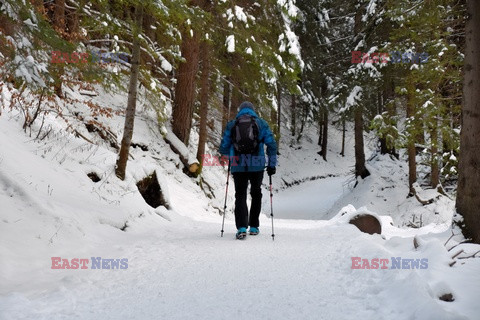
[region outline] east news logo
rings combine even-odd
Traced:
[[[351,269],[412,269],[428,269],[428,258],[416,259],[407,259],[399,257],[391,257],[391,264],[390,268],[389,268],[390,260],[388,259],[381,259],[377,258],[369,259],[363,259],[360,257],[351,257],[352,264]]]
[[[116,259],[103,259],[100,257],[91,257],[91,259],[83,258],[63,259],[60,257],[51,257],[52,264],[50,269],[114,269],[128,269],[128,258]],[[91,265],[88,264],[91,262]]]

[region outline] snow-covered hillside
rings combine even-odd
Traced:
[[[62,117],[53,112],[32,126],[32,133],[22,131],[23,115],[18,108],[8,109],[10,95],[4,86],[0,125],[0,319],[200,319],[222,319],[236,317],[271,319],[476,319],[479,310],[475,300],[480,294],[480,263],[478,259],[459,259],[478,251],[479,245],[462,244],[450,251],[463,237],[458,235],[450,239],[453,202],[444,196],[426,207],[414,199],[406,199],[405,172],[402,162],[377,155],[368,164],[372,175],[354,188],[351,172],[353,164],[353,136],[348,132],[346,157],[339,156],[340,132],[331,129],[328,162],[318,156],[314,129],[308,128],[306,138],[291,148],[288,134],[284,135],[277,174],[273,177],[275,193],[273,198],[275,241],[271,240],[269,189],[265,186],[260,235],[243,241],[234,241],[233,198],[233,183],[229,191],[225,235],[220,238],[221,220],[225,188],[226,170],[220,167],[204,167],[202,183],[182,173],[180,160],[163,139],[155,113],[141,104],[137,116],[126,181],[122,182],[112,173],[118,151],[96,131],[84,125],[90,121],[110,134],[118,144],[123,128],[124,96],[105,93],[97,88],[98,96],[80,95],[75,88],[65,90],[78,103],[65,105]],[[139,193],[136,183],[153,172],[157,174],[163,193],[171,209],[150,207]],[[347,221],[350,216],[369,210],[381,216],[383,236],[363,234]],[[393,257],[402,259],[428,259],[427,268],[394,268]],[[353,258],[368,259],[368,266],[373,267],[372,259],[388,259],[387,268],[366,268],[365,259],[359,265],[365,269],[356,269]],[[93,114],[85,100],[112,108],[111,117]],[[423,215],[421,228],[406,228],[415,215]],[[123,269],[113,267],[113,262],[105,259],[127,259]],[[99,270],[91,268],[98,257],[107,263]],[[439,296],[453,294],[453,302],[440,301]],[[82,259],[88,259],[87,268],[73,267]],[[100,180],[94,183],[88,175],[94,172]],[[217,154],[210,145],[207,153]],[[462,248],[464,253],[451,259]]]

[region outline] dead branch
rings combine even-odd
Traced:
[[[470,256],[460,257],[457,259],[462,259],[475,258],[478,253],[479,255],[480,251],[480,250],[471,255]]]
[[[416,234],[413,240],[414,248],[416,249],[420,246],[417,235]]]
[[[39,130],[35,139],[39,139],[37,138],[39,137],[43,127],[45,118],[45,115],[43,115],[42,122]]]
[[[438,184],[437,188],[437,192],[442,195],[446,197],[451,200],[452,200],[448,194],[446,192],[441,184]]]
[[[465,251],[463,249],[459,251],[451,257],[453,258],[451,259],[454,259],[459,255]]]
[[[428,200],[422,200],[418,195],[416,191],[414,193],[415,198],[423,205],[423,206],[431,204],[439,197],[432,198]]]
[[[454,230],[451,230],[452,234],[447,240],[444,245],[445,247],[447,244],[455,235],[453,231]]]
[[[50,126],[48,131],[46,132],[42,138],[40,138],[40,141],[44,140],[50,133],[52,131],[52,127]]]
[[[23,125],[23,128],[26,132],[26,128],[31,126],[38,116],[40,109],[41,103],[45,92],[45,88],[44,87],[40,96],[37,108],[34,114],[31,118],[28,116],[28,111],[25,117],[25,121]]]
[[[470,239],[466,239],[453,246],[449,249],[447,250],[450,251],[456,247],[461,244],[466,243],[472,240]]]
[[[94,144],[94,142],[93,142],[78,131],[79,130],[74,129],[74,132],[77,137],[81,137],[82,138],[86,141],[92,144]]]
[[[415,197],[423,206],[431,204],[436,200],[439,199],[440,195],[437,196],[433,198],[426,200],[421,199],[418,194],[416,188],[413,188],[413,194]]]

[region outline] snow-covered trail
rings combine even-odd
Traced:
[[[323,219],[334,204],[342,195],[345,191],[345,185],[348,178],[344,176],[338,177],[328,177],[306,182],[279,192],[275,197],[275,217],[283,219],[299,219],[316,220]]]
[[[426,270],[351,270],[351,256],[388,257],[394,254],[380,245],[384,240],[379,236],[371,236],[360,233],[353,226],[311,221],[278,221],[275,242],[271,240],[268,220],[264,219],[263,233],[243,241],[234,241],[234,226],[228,223],[224,237],[220,238],[220,225],[186,220],[181,223],[172,223],[170,228],[159,229],[151,225],[137,225],[125,236],[110,240],[97,247],[96,252],[108,258],[128,258],[128,270],[50,270],[47,265],[39,275],[46,284],[39,290],[32,290],[28,293],[12,293],[0,298],[0,319],[227,319],[232,318],[271,319],[465,319],[460,314],[447,312],[449,305],[430,295],[431,289],[424,286],[421,280]],[[392,248],[405,247],[412,239],[396,240]]]

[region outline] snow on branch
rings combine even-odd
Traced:
[[[181,141],[178,138],[173,132],[171,132],[170,128],[165,128],[164,138],[174,152],[179,155],[181,161],[184,165],[189,171],[191,173],[195,173],[199,167],[199,163],[195,156],[190,152],[185,144]]]

